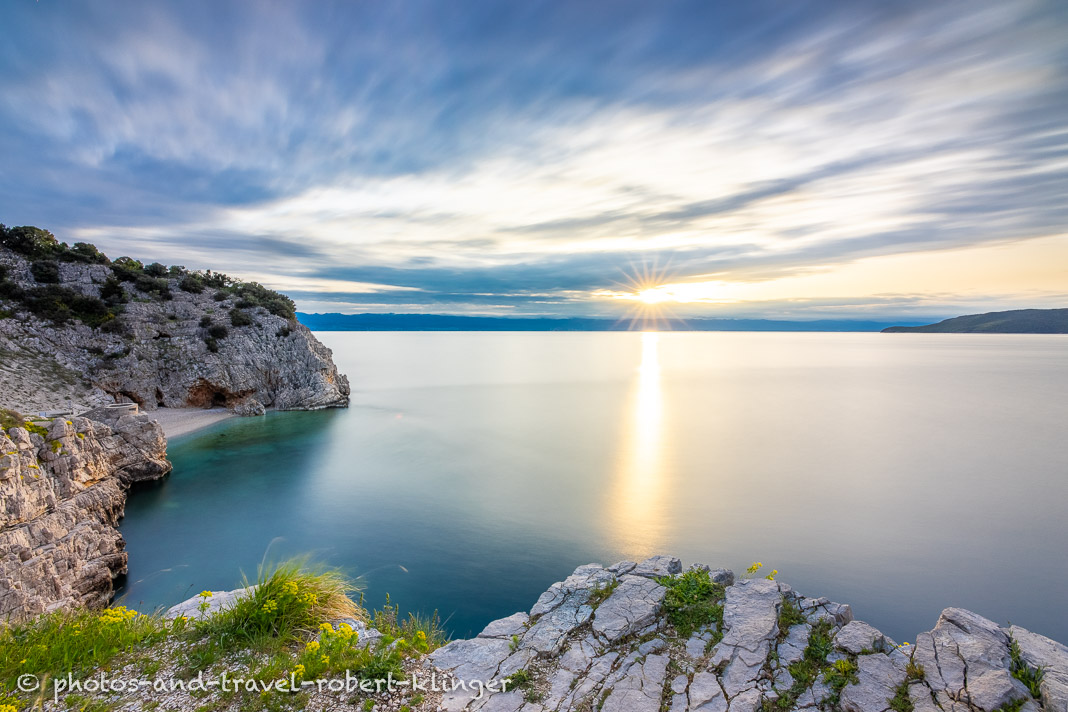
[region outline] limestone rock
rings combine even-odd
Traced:
[[[671,639],[661,606],[666,590],[651,577],[628,574],[681,569],[671,557],[654,557],[641,564],[622,562],[606,569],[594,564],[580,566],[566,580],[553,584],[534,605],[529,616],[521,613],[489,623],[476,639],[454,642],[429,656],[437,669],[470,680],[498,680],[520,669],[528,670],[542,696],[537,702],[527,702],[516,692],[488,694],[484,700],[473,700],[469,693],[446,694],[440,709],[471,712],[508,709],[514,712],[665,711],[670,712],[756,712],[766,705],[792,701],[782,697],[795,683],[788,667],[803,657],[812,628],[811,622],[794,624],[780,641],[777,615],[786,601],[794,602],[807,617],[828,620],[837,647],[820,666],[855,657],[858,681],[841,689],[838,708],[841,712],[887,712],[905,677],[909,656],[867,623],[852,621],[851,607],[821,598],[803,598],[784,583],[759,579],[727,585],[724,603],[722,638],[707,657],[704,652],[715,631],[700,628],[686,640]],[[916,712],[993,712],[1007,702],[1024,700],[1020,712],[1068,712],[1064,707],[1068,648],[1022,629],[1012,628],[1027,664],[1046,667],[1042,707],[1023,697],[1022,685],[1008,674],[1008,633],[982,617],[959,609],[946,609],[932,632],[919,635],[913,661],[925,665],[926,680],[911,682],[907,692]],[[801,691],[790,710],[816,712],[829,710],[832,691],[823,672],[819,674],[811,688]],[[589,603],[591,592],[617,580],[618,586],[594,611]]]
[[[1011,626],[1010,633],[1019,647],[1022,660],[1033,668],[1042,668],[1043,674],[1040,685],[1043,707],[1046,712],[1068,712],[1068,647],[1060,643],[1017,626]]]
[[[622,577],[619,585],[597,610],[593,623],[593,630],[601,637],[610,642],[635,633],[645,628],[655,621],[666,592],[664,587],[650,579],[628,574]]]
[[[850,654],[857,655],[867,652],[884,652],[885,637],[877,630],[866,623],[854,620],[845,625],[838,633],[834,641],[838,648]]]
[[[349,398],[349,383],[333,364],[331,352],[297,321],[277,316],[258,306],[241,309],[253,323],[236,327],[229,316],[236,303],[234,296],[208,288],[198,295],[180,290],[177,278],[166,278],[172,298],[166,301],[148,298],[131,283],[122,285],[131,297],[111,329],[94,329],[76,321],[58,327],[25,313],[0,321],[0,348],[11,368],[0,369],[0,392],[5,393],[5,405],[27,413],[66,408],[71,401],[89,408],[115,402],[135,402],[144,410],[181,406],[241,408],[252,400],[276,410],[311,409],[346,406]],[[62,263],[61,285],[96,298],[111,269],[104,265]],[[35,286],[24,257],[0,247],[0,263],[7,265],[12,279],[24,288]],[[215,340],[215,352],[209,349],[206,339],[209,325],[226,326],[227,336]]]
[[[160,426],[143,415],[120,415],[105,423],[84,418],[54,419],[49,427],[47,439],[18,427],[0,435],[0,584],[0,618],[23,618],[59,608],[104,606],[112,596],[115,578],[127,570],[125,542],[117,528],[125,506],[125,487],[133,482],[162,477],[171,469],[165,457],[165,442]]]
[[[844,712],[882,712],[890,708],[890,701],[895,695],[897,686],[905,679],[905,672],[894,665],[887,656],[881,654],[861,655],[857,660],[858,672],[857,670],[858,683],[846,685],[841,692],[840,703]]]
[[[254,593],[255,586],[247,589],[242,588],[229,591],[207,591],[190,598],[168,609],[164,615],[167,620],[183,617],[193,619],[203,619],[232,608],[238,601]]]
[[[659,555],[651,557],[640,563],[629,574],[650,578],[655,578],[677,574],[682,571],[681,560],[675,557],[671,557]]]
[[[248,398],[237,403],[231,407],[232,412],[239,416],[248,417],[261,416],[266,414],[266,407],[255,398]]]

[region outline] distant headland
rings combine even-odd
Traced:
[[[918,326],[894,326],[883,329],[884,333],[914,332],[919,333],[991,333],[1014,334],[1068,334],[1068,307],[1059,309],[1032,309],[1005,311],[955,317],[933,324]]]

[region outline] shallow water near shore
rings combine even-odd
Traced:
[[[580,564],[667,554],[740,571],[759,560],[802,593],[850,603],[856,615],[902,642],[933,626],[942,607],[958,606],[1068,642],[1063,592],[1068,589],[1068,338],[1062,336],[712,333],[449,333],[327,332],[318,334],[353,385],[352,406],[346,410],[270,414],[264,418],[234,419],[171,441],[172,474],[163,484],[132,493],[121,528],[130,552],[130,573],[121,595],[142,609],[170,605],[206,589],[232,589],[262,561],[306,553],[359,577],[371,606],[381,605],[387,592],[404,610],[439,611],[454,636],[470,636],[492,619],[530,608],[540,593]]]

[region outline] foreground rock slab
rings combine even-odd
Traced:
[[[475,639],[455,641],[428,656],[436,671],[463,683],[520,681],[474,699],[467,688],[444,694],[440,709],[524,712],[757,712],[761,709],[860,712],[994,712],[1012,708],[1024,712],[1068,712],[1068,647],[1019,627],[1005,628],[964,609],[946,608],[931,631],[918,635],[916,646],[899,645],[870,625],[854,619],[850,605],[800,595],[784,583],[762,579],[736,581],[732,572],[697,564],[690,567],[723,584],[722,626],[711,622],[684,638],[673,628],[664,609],[666,577],[684,576],[680,560],[662,555],[640,562],[580,566],[566,579],[550,586],[530,611],[492,622]],[[812,684],[795,681],[791,668],[817,655],[821,645],[825,646]],[[1014,664],[1044,671],[1038,698],[1013,674]],[[1013,661],[1013,641],[1019,649],[1018,662]],[[826,643],[813,643],[817,632]]]

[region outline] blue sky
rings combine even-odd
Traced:
[[[1064,2],[559,2],[71,3],[13,0],[0,6],[6,38],[0,49],[0,222],[48,227],[62,239],[94,241],[108,253],[224,271],[287,291],[304,311],[608,315],[653,302],[674,314],[789,318],[942,316],[997,308],[1068,306],[1068,8]]]

